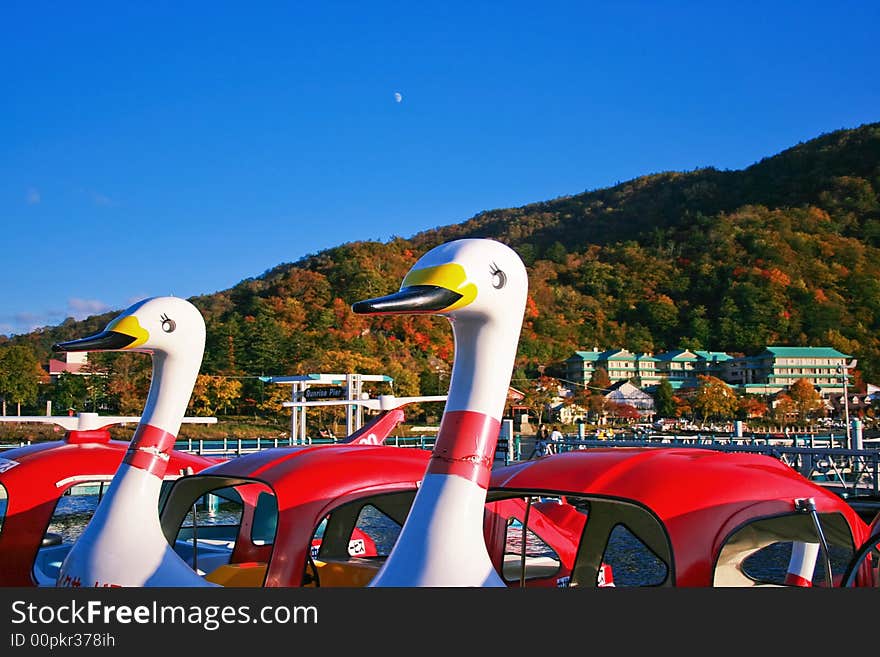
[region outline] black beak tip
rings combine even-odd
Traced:
[[[351,305],[352,311],[357,314],[420,314],[440,311],[460,299],[462,295],[446,288],[432,285],[418,285],[402,288],[397,292],[386,296],[359,301]]]
[[[353,303],[351,307],[352,311],[356,314],[367,314],[373,311],[373,307],[372,300],[364,300]]]
[[[132,336],[125,334],[107,330],[89,337],[56,343],[52,345],[52,352],[59,352],[108,351],[119,350],[124,348],[131,344],[135,340]]]

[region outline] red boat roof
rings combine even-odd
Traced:
[[[0,474],[0,481],[7,485],[16,480],[23,482],[24,488],[29,491],[39,482],[49,482],[53,484],[73,476],[98,475],[114,475],[131,442],[115,440],[72,441],[62,440],[37,443],[1,452],[0,458],[16,463]],[[168,475],[177,475],[182,468],[193,467],[195,471],[216,464],[217,460],[194,454],[173,450],[168,465]]]
[[[786,464],[772,457],[758,454],[724,452],[698,448],[612,447],[573,451],[549,457],[522,462],[494,469],[489,488],[549,490],[622,498],[637,501],[649,507],[660,517],[665,519],[711,507],[731,505],[742,507],[770,500],[778,500],[789,503],[795,498],[813,497],[820,511],[823,506],[850,508],[839,496],[806,479]]]
[[[411,486],[420,482],[424,475],[431,452],[420,448],[345,444],[270,448],[240,456],[202,471],[202,474],[256,479],[271,485],[280,501],[286,499],[302,500],[304,492],[309,499],[336,499],[351,491],[383,486],[391,488],[402,485]]]

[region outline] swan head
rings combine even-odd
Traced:
[[[84,338],[54,344],[52,350],[58,352],[91,351],[128,351],[148,353],[176,353],[191,354],[201,358],[205,341],[205,322],[200,312],[191,302],[178,297],[166,296],[148,298],[135,303],[111,321],[100,333]]]
[[[512,248],[498,241],[479,238],[466,238],[441,244],[424,254],[413,266],[405,277],[398,292],[386,296],[360,301],[353,304],[352,311],[358,314],[386,315],[397,314],[434,314],[447,315],[450,319],[467,318],[486,320],[519,313],[515,321],[520,319],[524,308],[528,284],[527,273],[522,260]]]

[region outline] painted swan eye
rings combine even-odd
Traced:
[[[176,322],[168,317],[168,316],[163,314],[161,317],[162,322],[161,326],[163,331],[167,333],[172,333],[176,328]]]
[[[499,289],[503,288],[506,284],[507,280],[506,274],[501,270],[493,263],[491,272],[492,276],[492,285],[495,289]]]

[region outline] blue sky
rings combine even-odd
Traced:
[[[877,44],[880,8],[878,2],[374,2],[41,2],[4,2],[0,11],[0,270],[0,333],[11,334],[123,307],[145,296],[172,294],[185,297],[223,290],[276,266],[348,241],[391,238],[463,221],[484,210],[517,206],[600,188],[649,173],[705,167],[739,169],[820,134],[880,120]]]

